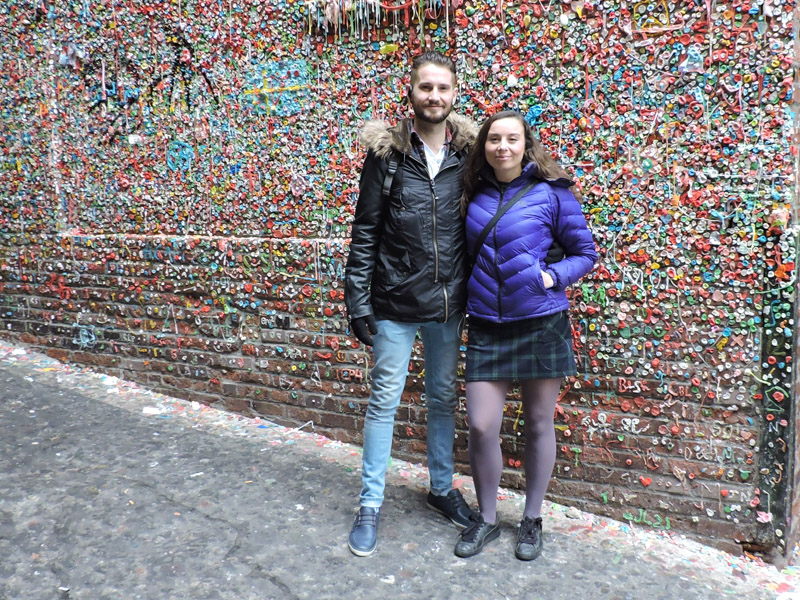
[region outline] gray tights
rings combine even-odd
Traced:
[[[469,421],[469,454],[472,473],[482,517],[489,523],[496,522],[497,492],[503,467],[503,462],[500,444],[500,432],[506,398],[511,382],[507,381],[480,381],[466,383],[467,412]],[[540,517],[541,508],[555,462],[556,448],[554,425],[554,413],[562,378],[525,380],[521,385],[525,440],[524,465],[526,484],[526,498],[524,517]]]

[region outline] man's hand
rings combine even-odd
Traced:
[[[352,319],[351,324],[351,329],[356,338],[364,344],[368,346],[373,346],[373,335],[378,333],[377,324],[373,315],[368,315],[366,316]]]
[[[548,265],[558,262],[564,259],[565,253],[563,247],[554,239],[545,259],[545,264]]]

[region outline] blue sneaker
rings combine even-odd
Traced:
[[[348,540],[348,545],[351,552],[357,556],[369,556],[375,551],[377,544],[377,531],[379,519],[379,508],[369,507],[361,507],[352,527]]]

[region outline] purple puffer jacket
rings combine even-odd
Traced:
[[[469,204],[466,222],[467,244],[472,256],[477,256],[468,285],[468,315],[495,322],[511,322],[553,314],[567,309],[569,305],[564,289],[591,271],[597,259],[595,245],[579,203],[568,188],[572,182],[566,179],[544,181],[532,189],[501,217],[478,252],[474,246],[480,233],[493,217],[501,203],[511,200],[515,194],[537,176],[538,168],[533,162],[523,168],[522,174],[510,183],[502,195],[492,173],[484,177],[484,184]],[[546,267],[545,258],[555,238],[564,249],[565,258]],[[545,290],[542,273],[546,269],[555,281],[554,287]]]

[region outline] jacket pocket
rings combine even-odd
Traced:
[[[532,264],[531,283],[532,292],[535,297],[546,297],[547,293],[544,282],[541,268],[538,261],[534,261]]]
[[[405,280],[418,269],[415,253],[420,243],[420,218],[417,212],[393,203],[388,211],[380,246],[376,260],[376,285],[385,287],[394,287]]]

